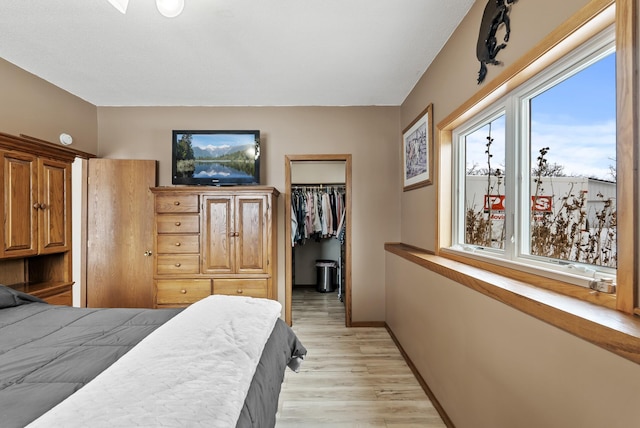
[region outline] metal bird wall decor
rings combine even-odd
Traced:
[[[498,65],[502,63],[495,59],[499,51],[505,48],[509,39],[511,30],[509,14],[511,9],[511,5],[518,0],[488,0],[487,4],[484,10],[479,33],[476,52],[477,58],[480,62],[480,68],[477,81],[479,84],[483,82],[487,73],[487,64]],[[496,34],[498,30],[504,24],[506,32],[504,36],[503,43],[498,44]]]

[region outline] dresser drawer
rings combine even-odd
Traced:
[[[199,239],[200,239],[199,235],[157,235],[157,252],[160,254],[167,253],[172,254],[195,253],[200,253]]]
[[[199,273],[200,258],[198,254],[180,255],[165,255],[159,254],[157,257],[157,274],[163,275],[168,274],[195,274]]]
[[[61,305],[72,306],[72,291],[66,292],[42,298],[43,300],[52,305]]]
[[[157,233],[162,234],[187,233],[199,233],[200,227],[200,218],[198,215],[186,214],[184,215],[158,215],[156,218],[156,225]]]
[[[199,213],[199,198],[198,194],[188,195],[177,194],[173,195],[156,195],[155,206],[156,213]]]
[[[25,292],[42,299],[48,303],[54,305],[61,305],[72,306],[72,284],[68,283],[66,284],[52,284],[48,287],[45,282],[40,284],[21,287],[21,291]]]
[[[190,304],[209,296],[211,293],[211,281],[207,279],[205,280],[160,280],[156,281],[156,305],[162,305]]]
[[[213,290],[213,294],[236,295],[263,298],[268,298],[268,288],[267,279],[214,279]]]

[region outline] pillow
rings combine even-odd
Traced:
[[[29,303],[36,302],[47,303],[44,301],[36,297],[13,289],[0,284],[0,309],[5,308],[17,306]]]

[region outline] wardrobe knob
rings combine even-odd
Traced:
[[[181,294],[185,294],[188,292],[184,289],[181,289],[180,292]]]
[[[242,289],[238,289],[237,292],[237,294],[243,294],[243,290]]]
[[[176,246],[178,247],[182,245],[181,244],[180,242],[176,242],[175,245]]]
[[[181,222],[175,222],[175,226],[180,226],[181,224]]]
[[[181,263],[175,263],[175,267],[180,267],[181,265]]]
[[[177,206],[181,205],[180,204],[180,202],[178,201],[174,201],[174,205]]]

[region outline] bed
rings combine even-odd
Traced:
[[[280,318],[280,304],[272,300],[230,296],[211,296],[184,309],[95,309],[50,305],[37,298],[0,285],[0,414],[2,427],[167,426],[273,427],[285,368],[296,371],[307,352],[294,333]]]

